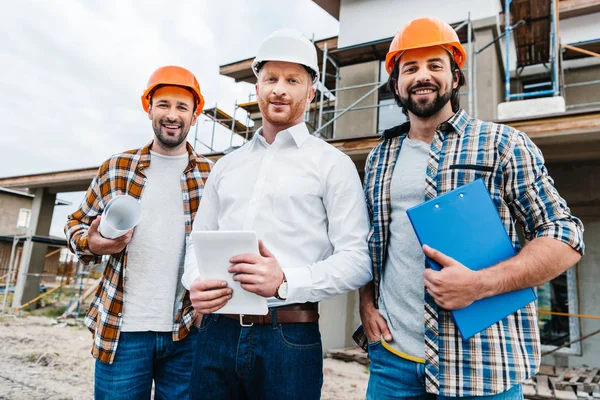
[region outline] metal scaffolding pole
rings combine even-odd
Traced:
[[[196,121],[195,133],[194,138],[194,142],[193,146],[194,152],[196,149],[197,140],[198,130],[199,121]]]
[[[238,107],[237,99],[236,98],[235,102],[233,115],[231,125],[231,131],[232,133],[230,137],[230,143],[229,147],[232,147],[233,137],[235,133],[235,132],[236,112]]]
[[[513,0],[505,0],[505,33],[505,55],[506,59],[505,64],[505,100],[506,102],[510,101],[510,65],[509,61],[510,41],[511,34],[512,28],[510,25],[510,5]]]
[[[317,135],[321,131],[331,124],[333,123],[347,112],[352,110],[354,106],[355,106],[371,95],[385,85],[388,82],[383,82],[366,93],[358,99],[347,108],[341,111],[341,113],[333,118],[323,125],[312,134]]]
[[[322,125],[323,109],[324,93],[326,77],[326,70],[328,54],[328,47],[326,41],[324,45],[323,56],[322,69],[321,76],[321,80],[322,86],[320,92],[319,116],[317,127],[317,132],[320,132]]]
[[[560,95],[559,84],[559,52],[560,50],[558,40],[558,23],[559,19],[558,12],[558,0],[552,0],[551,4],[552,8],[552,26],[551,35],[552,39],[553,61],[553,86],[554,96]]]
[[[214,141],[215,129],[217,121],[217,103],[215,103],[214,114],[214,118],[212,132],[210,149],[212,153],[214,150]]]

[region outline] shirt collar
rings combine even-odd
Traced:
[[[278,132],[278,136],[283,134],[284,135],[289,134],[299,149],[304,142],[310,135],[306,123],[302,122],[285,130]],[[255,134],[253,138],[253,141],[262,143],[263,145],[267,145],[266,141],[262,135],[262,127],[260,127]]]
[[[437,129],[445,133],[455,132],[461,137],[471,118],[469,116],[463,109],[459,109],[455,114],[446,121],[443,122],[438,125]],[[410,122],[406,122],[402,124],[384,131],[383,134],[383,139],[390,139],[401,135],[406,134],[410,131]]]

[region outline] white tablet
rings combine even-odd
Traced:
[[[233,280],[233,274],[227,271],[231,264],[229,260],[232,256],[243,254],[259,254],[257,237],[254,231],[192,231],[192,238],[198,264],[199,278],[207,280],[222,280],[227,282],[229,288],[233,289],[232,297],[225,306],[215,313],[224,314],[266,315],[268,311],[266,298],[242,289],[240,283]]]

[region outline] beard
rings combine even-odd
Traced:
[[[434,115],[444,107],[450,100],[453,93],[450,91],[440,95],[439,90],[439,86],[428,84],[430,85],[417,84],[408,89],[408,97],[399,96],[402,107],[416,116],[420,118],[428,118]],[[436,98],[432,101],[425,100],[423,101],[417,101],[413,99],[411,94],[413,91],[420,89],[433,89],[437,93]]]
[[[182,144],[186,139],[190,129],[190,125],[185,125],[181,119],[175,120],[162,119],[157,121],[153,121],[152,126],[156,137],[161,144],[162,145],[167,148],[175,148]],[[181,133],[176,136],[171,136],[168,134],[163,132],[163,124],[167,125],[170,124],[177,124],[181,126]]]
[[[259,96],[259,108],[262,114],[263,118],[270,122],[272,125],[290,126],[294,125],[304,114],[306,105],[306,97],[296,102],[291,102],[291,99],[285,99],[285,102],[290,102],[288,110],[280,111],[274,111],[270,105],[270,101],[284,101],[283,99],[274,96],[266,99],[261,99]]]

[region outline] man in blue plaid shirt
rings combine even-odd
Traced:
[[[499,399],[522,399],[521,383],[537,372],[540,360],[540,344],[535,303],[531,303],[468,340],[462,340],[449,311],[468,306],[478,299],[543,284],[577,263],[584,251],[582,222],[573,216],[548,175],[541,152],[525,134],[507,126],[473,119],[459,108],[459,90],[465,81],[461,68],[466,60],[466,54],[453,29],[438,18],[419,18],[408,23],[395,37],[386,58],[390,89],[409,122],[383,132],[383,140],[368,157],[365,169],[365,188],[371,224],[369,240],[374,280],[360,290],[360,309],[363,325],[355,334],[356,341],[369,351],[371,362],[367,399],[481,397]],[[478,179],[483,178],[514,247],[520,249],[516,228],[518,222],[528,242],[516,256],[483,270],[474,271],[428,246],[421,248],[406,215],[406,209]],[[440,272],[425,267],[425,255],[437,261],[444,267]]]

